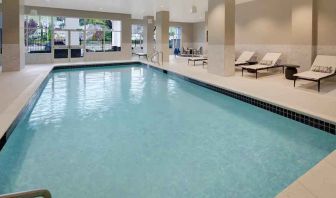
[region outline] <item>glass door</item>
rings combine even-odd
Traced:
[[[85,42],[84,35],[84,31],[80,30],[69,30],[70,40],[70,62],[78,61],[82,61],[84,56],[84,40]]]
[[[54,58],[55,62],[68,62],[70,61],[69,50],[69,36],[69,31],[67,30],[55,30],[54,33],[53,41],[54,43]]]
[[[175,54],[174,53],[177,48],[179,51],[182,51],[181,47],[182,41],[182,28],[178,27],[170,27],[169,30],[169,46],[171,54]]]
[[[84,31],[82,30],[55,30],[54,33],[54,56],[55,62],[74,62],[83,61],[84,53]]]

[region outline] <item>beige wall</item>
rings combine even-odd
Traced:
[[[194,23],[193,26],[193,46],[194,48],[198,48],[202,47],[205,48],[206,43],[206,39],[205,24],[204,22],[200,22],[198,23]]]
[[[285,62],[291,62],[288,58],[290,53],[294,52],[290,50],[292,44],[297,44],[291,38],[293,31],[292,26],[292,0],[260,0],[237,5],[236,18],[236,46],[237,54],[246,49],[257,51],[260,56],[268,51],[278,51],[284,53],[283,60]],[[317,18],[314,26],[313,35],[317,39],[313,38],[313,44],[316,44],[316,54],[336,55],[336,0],[315,0],[316,12]],[[305,62],[305,60],[299,60],[299,62]],[[295,57],[305,58],[301,56],[294,56]],[[310,67],[305,66],[304,70]],[[248,10],[254,10],[252,12]]]
[[[170,26],[182,27],[182,47],[186,48],[191,47],[193,47],[193,24],[191,23],[172,22],[171,22],[170,21]]]
[[[314,24],[315,15],[314,8],[314,0],[292,0],[292,9],[291,32],[292,36],[291,43],[291,51],[288,57],[287,61],[293,64],[300,65],[302,70],[308,70],[310,69],[315,58],[315,43],[316,27]]]
[[[283,52],[282,62],[291,62],[289,54],[293,53],[292,44],[298,43],[293,40],[292,17],[292,0],[259,0],[236,5],[236,55],[240,54],[244,50],[255,50],[260,58],[267,52]],[[336,55],[336,0],[315,0],[317,17],[315,26],[317,30],[312,34],[317,38],[313,38],[313,43],[317,43],[317,54]],[[193,43],[200,43],[199,39],[205,39],[205,35],[202,23],[198,24],[194,24]],[[300,57],[303,59],[306,57],[298,56],[294,54],[294,58]],[[305,60],[301,60],[298,62],[305,62]],[[301,69],[308,69],[307,66]]]
[[[292,11],[291,0],[260,0],[236,5],[236,50],[238,54],[245,50],[251,50],[256,51],[259,57],[262,57],[267,52],[283,52],[282,62],[286,62],[290,51],[291,39],[291,19],[292,21],[291,13]]]
[[[317,0],[317,6],[318,13],[317,15],[318,26],[317,34],[318,32],[317,39],[317,54],[336,55],[336,1],[334,0]]]
[[[272,44],[285,45],[289,43],[291,39],[291,0],[257,0],[259,1],[254,1],[237,5],[236,8],[236,44]]]
[[[236,45],[237,55],[242,51],[248,49],[257,51],[260,57],[261,56],[268,51],[280,52],[284,53],[283,61],[286,61],[291,41],[291,0],[260,0],[236,5]],[[193,42],[197,48],[201,43],[205,43],[205,23],[194,23]]]

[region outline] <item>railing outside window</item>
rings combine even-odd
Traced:
[[[51,38],[52,40],[51,29],[49,28],[26,28],[25,31],[26,36],[25,38],[26,48],[26,52],[29,53],[51,53]]]

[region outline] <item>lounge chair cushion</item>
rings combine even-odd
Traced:
[[[235,64],[238,65],[247,64],[247,62],[251,60],[254,56],[255,52],[245,51],[239,56],[240,57],[236,60]]]
[[[313,71],[305,71],[307,72],[298,73],[300,74],[295,74],[294,76],[306,79],[316,80],[324,78],[333,75],[330,73],[315,72]]]
[[[261,62],[265,63],[263,64],[265,65],[260,64],[260,63],[256,65],[244,66],[241,68],[255,70],[259,70],[271,68],[276,67],[276,65],[279,61],[280,58],[282,54],[280,53],[267,53],[264,57]]]
[[[242,62],[240,62],[236,61],[235,64],[237,65],[241,65],[248,64],[246,61]]]
[[[206,57],[192,57],[194,58],[189,58],[190,61],[197,61],[208,60],[208,58]]]
[[[272,60],[261,60],[259,64],[261,65],[265,65],[270,66],[274,63],[273,62]]]
[[[256,65],[244,66],[241,68],[255,70],[264,69],[271,68],[274,66],[268,65],[264,65],[258,64]]]
[[[311,69],[311,71],[325,73],[333,73],[333,67],[331,66],[313,66]]]
[[[270,60],[272,61],[271,66],[275,66],[276,65],[280,62],[280,57],[283,55],[280,53],[267,53],[263,58],[262,60],[270,61]]]

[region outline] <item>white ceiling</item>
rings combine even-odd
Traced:
[[[195,22],[204,21],[205,12],[208,8],[208,0],[25,0],[25,5],[45,7],[59,8],[70,9],[83,10],[96,11],[117,13],[121,13],[132,14],[132,18],[141,18],[144,16],[153,15],[155,16],[156,11],[165,10],[170,10],[170,21],[187,22]],[[195,15],[191,13],[191,6],[196,4],[198,11]],[[235,0],[239,3],[247,2],[252,0]]]

